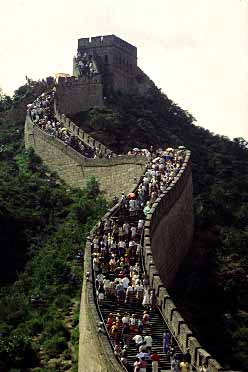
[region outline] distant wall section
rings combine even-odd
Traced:
[[[78,112],[82,111],[86,111],[93,107],[97,107],[101,108],[104,106],[103,99],[103,89],[102,80],[100,75],[96,75],[91,77],[85,76],[81,76],[77,78],[73,77],[67,78],[59,78],[56,90],[57,104],[58,111],[66,115],[73,115]]]
[[[54,137],[47,134],[33,124],[29,116],[27,116],[25,126],[25,147],[33,147],[36,153],[52,171],[57,173],[59,177],[72,187],[84,188],[89,177],[95,176],[99,183],[101,191],[104,191],[107,199],[117,196],[122,192],[129,193],[137,183],[137,180],[143,175],[146,164],[146,160],[142,157],[136,157],[120,156],[109,159],[87,159],[69,146],[67,146],[61,141]]]

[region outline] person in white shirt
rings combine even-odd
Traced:
[[[131,238],[134,240],[136,236],[136,232],[137,230],[135,226],[132,226],[131,229]]]
[[[125,290],[127,289],[129,285],[129,281],[128,277],[124,277],[122,280],[122,283]]]
[[[123,325],[125,324],[129,324],[130,320],[128,313],[124,313],[126,314],[122,317],[122,321]]]
[[[149,350],[150,352],[152,348],[152,344],[153,340],[151,335],[146,335],[144,338],[145,346],[147,351]]]
[[[140,219],[138,222],[138,231],[141,231],[143,227],[144,221],[145,220]]]
[[[130,226],[127,222],[123,224],[123,230],[126,237],[127,237],[129,236],[129,232]]]
[[[137,349],[138,351],[140,346],[141,345],[143,344],[143,337],[139,334],[136,335],[132,338],[135,342]]]
[[[111,287],[111,283],[109,279],[108,278],[104,278],[103,280],[103,284],[106,296],[109,296],[111,291],[110,292]]]
[[[134,302],[133,301],[134,293],[134,287],[130,285],[129,285],[126,291],[126,296],[125,303],[131,302],[130,303]]]
[[[144,291],[143,285],[139,284],[141,283],[139,281],[135,287],[135,289],[136,297],[138,301],[142,301],[143,295],[143,289]]]

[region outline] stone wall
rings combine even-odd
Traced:
[[[102,326],[103,332],[99,332],[99,324],[102,320],[98,311],[94,298],[92,274],[88,280],[84,279],[81,297],[80,317],[79,328],[80,335],[79,342],[78,372],[123,372],[124,370],[121,364],[117,360],[115,356],[106,332]],[[84,261],[84,273],[91,272],[92,271],[91,258],[90,244],[88,241],[85,248]]]
[[[65,114],[60,114],[57,108],[56,99],[55,101],[54,108],[55,114],[55,118],[62,123],[64,127],[68,128],[69,130],[72,134],[80,139],[91,148],[96,148],[100,149],[103,155],[106,155],[113,152],[108,149],[108,148],[98,141],[96,140],[80,128],[67,117],[66,118]]]
[[[98,63],[103,78],[105,95],[108,95],[112,90],[126,92],[137,92],[137,87],[135,84],[135,77],[137,74],[137,48],[116,36],[114,35],[106,35],[104,36],[99,36],[88,38],[82,38],[78,40],[78,51],[80,51],[82,55],[86,52],[88,54],[93,56]],[[74,58],[73,65],[73,71],[76,76],[78,76],[78,71]]]
[[[58,108],[59,112],[68,115],[72,115],[77,113],[81,111],[86,111],[93,107],[98,107],[102,108],[104,106],[103,101],[103,90],[102,79],[100,75],[97,75],[90,78],[86,76],[65,78],[59,78],[56,90],[56,95],[58,104]]]
[[[39,155],[46,165],[71,187],[75,187],[84,188],[89,177],[95,176],[99,183],[100,189],[104,192],[107,199],[111,199],[115,196],[119,196],[121,192],[129,193],[137,182],[143,173],[145,168],[145,159],[142,157],[136,157],[120,156],[109,159],[87,159],[69,146],[67,146],[60,140],[46,133],[33,124],[29,116],[27,116],[25,126],[25,146],[34,148],[35,152]]]
[[[144,263],[147,272],[149,276],[150,283],[156,291],[158,304],[162,315],[171,332],[184,352],[188,347],[192,358],[192,363],[198,370],[203,363],[207,363],[209,372],[217,372],[223,370],[221,366],[199,343],[177,309],[168,291],[172,286],[174,278],[190,246],[193,234],[192,179],[190,157],[189,151],[186,156],[185,161],[178,175],[167,190],[156,201],[153,205],[152,209],[145,223],[144,234],[144,247],[143,251]]]
[[[148,219],[151,221],[150,227],[152,255],[156,266],[158,270],[162,281],[169,289],[181,263],[186,255],[191,244],[193,235],[193,215],[192,176],[189,152],[186,156],[185,161],[178,175],[167,189],[154,204],[152,209],[152,213]]]

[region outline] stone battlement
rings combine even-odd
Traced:
[[[25,144],[26,148],[33,147],[36,153],[52,171],[57,173],[59,177],[71,187],[80,188],[85,188],[88,178],[95,176],[99,184],[101,191],[105,192],[105,197],[110,200],[115,196],[119,196],[121,191],[127,193],[133,188],[136,183],[136,179],[139,179],[143,173],[146,165],[146,160],[142,157],[118,156],[108,159],[101,159],[97,158],[91,159],[86,158],[72,148],[56,137],[52,136],[41,130],[38,126],[33,124],[30,117],[27,116],[25,124]]]
[[[90,49],[94,48],[113,47],[118,48],[122,50],[136,58],[137,58],[137,48],[129,43],[114,35],[107,35],[103,36],[99,36],[86,38],[82,38],[78,39],[78,50],[84,50],[90,48]]]
[[[111,150],[110,150],[105,146],[103,144],[96,140],[80,128],[67,117],[63,114],[60,114],[57,108],[56,99],[54,103],[54,110],[56,119],[61,122],[72,134],[80,139],[90,147],[94,149],[94,148],[98,148],[101,152],[103,156],[107,156],[109,154],[113,154]]]
[[[193,230],[192,179],[190,156],[189,150],[179,173],[175,178],[167,189],[154,203],[150,213],[146,219],[144,231],[144,263],[152,286],[156,291],[159,307],[166,323],[182,350],[185,351],[188,347],[192,360],[192,364],[198,370],[206,362],[209,372],[217,372],[223,370],[221,366],[200,344],[182,317],[168,292],[180,264],[186,255],[192,240]]]
[[[59,78],[56,90],[57,104],[58,108],[60,112],[66,115],[72,115],[78,112],[82,111],[86,111],[93,107],[97,107],[101,108],[104,107],[102,78],[100,74],[97,74],[92,77],[84,76],[65,78]]]
[[[98,74],[91,77],[85,75],[74,77],[76,76],[64,77],[59,77],[58,80],[57,86],[61,86],[62,88],[66,88],[74,86],[74,87],[79,86],[80,86],[83,84],[91,84],[102,83],[102,78],[100,74]]]

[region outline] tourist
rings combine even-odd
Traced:
[[[156,306],[156,298],[155,289],[151,289],[150,292],[150,310],[153,311],[155,310]]]
[[[171,336],[169,332],[168,331],[164,333],[163,334],[163,352],[166,353],[168,352],[171,339]]]
[[[147,287],[145,287],[143,291],[143,297],[142,304],[144,308],[149,309],[150,301],[150,297],[149,288]]]
[[[147,363],[144,356],[142,357],[141,357],[140,372],[146,372]]]
[[[134,363],[134,372],[140,372],[141,362],[139,358],[136,358],[136,359]]]
[[[142,335],[138,333],[137,335],[136,335],[132,338],[136,345],[137,350],[139,350],[140,345],[143,345],[144,340],[143,339]]]
[[[147,351],[151,351],[152,349],[152,344],[153,340],[151,335],[150,334],[146,334],[148,335],[144,336],[145,347]]]
[[[156,351],[154,351],[151,356],[152,366],[152,372],[158,372],[158,367],[160,359],[160,358]]]
[[[149,326],[150,322],[150,317],[148,313],[148,311],[144,311],[142,321],[144,327],[145,327]]]
[[[172,355],[171,362],[171,371],[174,372],[178,372],[179,370],[179,362],[174,355],[173,357]]]
[[[183,358],[181,362],[179,363],[179,367],[181,372],[189,372],[190,370],[190,366],[188,362]]]

